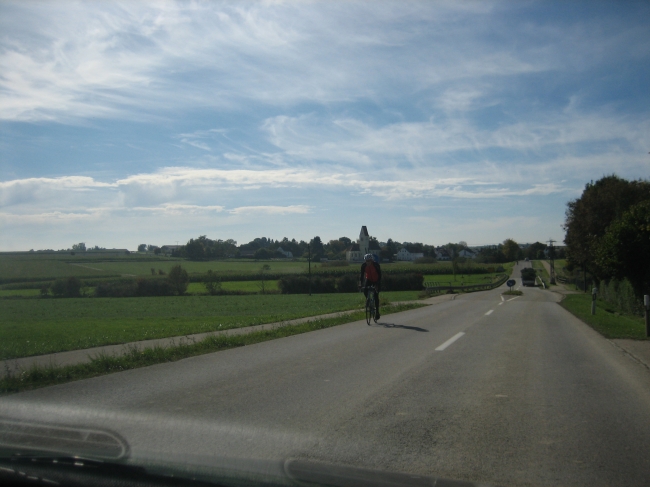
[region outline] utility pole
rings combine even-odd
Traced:
[[[556,278],[554,260],[555,253],[553,244],[556,242],[550,238],[548,242],[549,246],[549,253],[550,275],[550,284],[556,285]]]
[[[645,309],[645,336],[650,339],[650,295],[646,294],[643,298],[643,302]]]
[[[311,259],[310,244],[308,244],[308,271],[309,291],[309,296],[311,296]]]

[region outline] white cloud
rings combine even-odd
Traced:
[[[83,218],[97,216],[100,212],[145,212],[160,216],[222,212],[237,215],[254,213],[269,214],[308,213],[314,205],[291,204],[293,191],[306,191],[310,193],[324,189],[344,195],[365,195],[385,201],[408,200],[421,200],[425,198],[490,199],[561,193],[567,191],[564,185],[552,183],[518,184],[515,189],[493,181],[464,177],[434,177],[397,179],[389,175],[340,172],[323,173],[314,169],[291,168],[262,170],[226,170],[179,167],[171,167],[152,173],[142,173],[112,182],[100,182],[88,177],[46,178],[8,181],[0,184],[0,197],[6,215],[53,215],[57,218]],[[272,191],[277,191],[273,199],[281,198],[290,204],[257,205],[253,204],[240,205],[236,202],[252,202],[259,198],[267,199]]]
[[[6,3],[2,25],[4,35],[0,52],[0,69],[3,73],[0,117],[7,120],[66,120],[90,117],[143,117],[147,111],[169,111],[184,107],[234,107],[252,100],[271,105],[289,105],[304,102],[330,103],[366,99],[391,98],[393,92],[414,93],[447,83],[464,83],[558,69],[553,55],[567,50],[547,31],[530,26],[540,44],[513,44],[517,31],[507,34],[507,27],[489,3],[476,9],[442,3],[405,5],[401,2],[317,3],[146,2],[76,3],[71,2]],[[572,29],[565,25],[565,35],[581,45],[581,52],[594,52],[605,45],[624,53],[613,35],[595,45],[588,29]],[[447,108],[467,108],[479,94],[473,89],[447,89],[440,102]],[[505,27],[502,41],[486,42],[481,27],[486,24]]]
[[[305,214],[310,212],[310,207],[303,205],[291,205],[286,207],[280,206],[250,206],[240,207],[229,210],[229,213],[236,215],[248,214],[259,215],[257,214],[268,215],[276,215],[299,214]]]

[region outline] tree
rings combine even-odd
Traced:
[[[219,293],[221,289],[221,282],[220,278],[216,273],[211,270],[208,270],[206,276],[204,280],[204,284],[208,293],[211,295],[215,295]]]
[[[137,248],[138,252],[145,252],[147,248],[147,245],[145,244],[139,244]]]
[[[64,280],[62,279],[57,279],[51,284],[50,289],[52,293],[54,296],[61,297],[65,295],[66,289],[66,284]]]
[[[82,285],[81,281],[76,277],[72,276],[67,279],[58,279],[54,281],[50,287],[51,292],[54,296],[63,297],[79,297]]]
[[[184,256],[191,260],[203,260],[206,254],[203,240],[206,236],[202,236],[197,239],[190,239],[184,247]]]
[[[265,286],[265,279],[266,275],[271,269],[270,265],[266,264],[264,264],[260,269],[260,273],[261,279],[259,283],[259,286],[261,294],[265,294],[266,289]]]
[[[312,255],[312,259],[317,259],[321,257],[324,253],[324,247],[320,237],[316,235],[310,242],[311,253]]]
[[[516,261],[520,258],[521,250],[518,244],[513,239],[507,238],[509,239],[504,240],[502,250],[506,260],[506,262]]]
[[[547,245],[539,242],[535,242],[527,247],[523,252],[524,256],[531,260],[542,259],[544,256],[544,251],[547,247]]]
[[[82,243],[74,244],[73,243],[72,248],[71,250],[80,252],[84,252],[86,251],[86,247],[85,243],[81,242]]]
[[[325,248],[328,258],[333,259],[344,258],[344,253],[347,246],[345,242],[340,240],[330,240],[325,246]]]
[[[257,250],[256,249],[254,256],[255,260],[268,260],[272,258],[277,256],[277,251],[275,251],[265,248],[261,248]]]
[[[352,242],[350,238],[346,237],[341,237],[337,240],[344,243],[344,247],[346,248],[350,246]]]
[[[596,263],[597,249],[610,224],[621,217],[631,206],[650,199],[650,181],[641,180],[635,181],[628,181],[615,175],[606,176],[595,182],[591,182],[586,185],[581,197],[568,203],[565,218],[564,228],[566,232],[565,239],[567,257],[571,263],[580,266],[585,274],[589,271],[596,276],[602,278],[607,276],[607,272]]]
[[[167,279],[170,284],[178,295],[182,295],[187,289],[189,281],[189,277],[187,271],[183,269],[180,265],[174,265],[170,271]]]
[[[650,294],[650,200],[632,206],[620,219],[615,220],[609,227],[599,246],[596,259],[596,265],[607,275],[620,280],[627,278],[633,288],[636,295],[639,299],[645,294]]]

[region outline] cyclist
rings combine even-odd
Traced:
[[[374,293],[376,306],[376,319],[380,319],[379,304],[379,294],[381,279],[381,269],[379,263],[374,261],[372,254],[367,253],[364,257],[364,262],[361,266],[359,284],[359,288],[363,287],[363,290],[366,300],[368,296],[368,287],[372,285],[375,289]]]

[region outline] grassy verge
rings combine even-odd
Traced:
[[[541,260],[533,260],[532,262],[531,260],[532,267],[537,271],[537,275],[543,278],[548,279],[549,275],[546,269]]]
[[[16,375],[8,375],[0,380],[0,393],[9,393],[68,382],[156,364],[175,361],[194,356],[239,347],[327,328],[364,319],[364,313],[361,311],[333,318],[321,319],[296,325],[289,325],[237,336],[212,336],[198,342],[182,342],[177,346],[164,348],[140,349],[133,347],[129,348],[126,354],[119,356],[101,355],[92,359],[89,363],[65,366],[34,366]],[[384,315],[408,310],[424,306],[418,303],[410,303],[388,307],[383,310]]]
[[[596,302],[596,314],[591,316],[591,295],[587,294],[569,294],[562,300],[561,305],[570,312],[583,321],[591,326],[605,337],[612,339],[620,338],[637,339],[646,339],[644,320],[640,317],[620,314],[611,304],[598,300]]]

